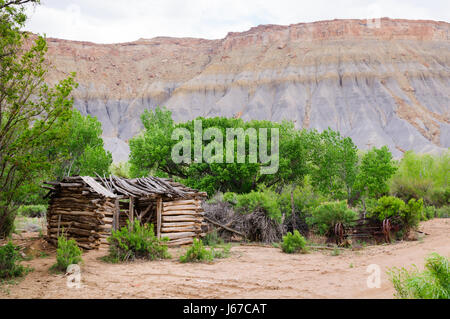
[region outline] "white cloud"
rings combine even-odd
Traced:
[[[375,15],[386,17],[412,19],[450,20],[450,2],[446,0],[426,1],[414,0],[410,1],[404,0],[391,1],[387,0],[348,0],[338,1],[310,0],[306,1],[294,0],[276,0],[272,1],[254,0],[231,0],[227,1],[209,0],[153,0],[149,1],[139,0],[98,0],[94,1],[82,0],[77,1],[63,0],[43,0],[41,5],[29,11],[30,18],[25,29],[38,33],[44,33],[50,37],[106,43],[131,41],[141,38],[148,38],[159,36],[222,38],[229,32],[244,31],[259,24],[288,24],[340,18],[366,18]]]

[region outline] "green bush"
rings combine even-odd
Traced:
[[[18,214],[25,217],[42,217],[46,215],[47,207],[46,205],[22,205],[24,206],[20,206],[18,210]]]
[[[202,239],[203,244],[207,246],[213,246],[222,245],[224,244],[224,240],[219,236],[217,230],[215,230],[210,233],[206,234]]]
[[[242,213],[251,213],[261,208],[271,219],[281,222],[281,212],[280,207],[278,201],[279,195],[268,189],[259,191],[253,191],[249,193],[245,194],[236,194],[235,197],[236,202],[235,207]],[[223,198],[226,198],[226,193]]]
[[[414,199],[410,199],[407,205],[405,205],[405,209],[402,211],[400,211],[400,216],[404,225],[405,225],[407,229],[411,228],[415,228],[419,225],[420,219],[422,215],[423,209],[423,200],[421,199],[417,200],[413,198]]]
[[[421,216],[421,220],[425,221],[428,220],[432,219],[436,217],[436,208],[433,206],[425,206],[423,209],[422,215]]]
[[[281,245],[282,252],[289,253],[305,252],[306,250],[306,241],[304,237],[299,234],[298,230],[294,230],[294,233],[288,232],[285,237],[284,235],[283,237],[283,241]]]
[[[397,216],[399,216],[401,211],[405,210],[405,205],[404,201],[398,198],[391,196],[384,196],[379,198],[376,204],[370,209],[368,213],[368,217],[372,217],[376,218],[381,221],[387,218],[391,218]]]
[[[109,256],[107,256],[106,260],[112,262],[119,262],[130,261],[141,258],[150,260],[170,258],[166,244],[167,238],[159,239],[155,236],[153,224],[149,226],[148,224],[142,225],[136,220],[131,228],[131,224],[127,221],[127,226],[123,227],[119,230],[113,231],[108,240],[110,244],[109,251]]]
[[[412,198],[418,199],[422,198],[427,205],[433,205],[439,207],[449,204],[450,196],[450,185],[448,185],[450,166],[450,152],[448,151],[440,155],[419,155],[410,151],[405,153],[400,163],[397,171],[391,180],[390,187],[390,194],[400,198],[407,202]]]
[[[314,190],[308,178],[304,178],[304,186],[298,186],[294,189],[293,193],[294,209],[296,213],[303,217],[308,213],[312,212],[316,208],[323,202],[325,202],[327,198],[319,192]],[[282,213],[285,213],[286,217],[290,216],[292,212],[291,192],[292,192],[291,188],[287,187],[280,195],[278,200]]]
[[[406,205],[401,199],[391,196],[384,196],[377,200],[377,205],[369,211],[368,217],[372,217],[382,221],[387,218],[390,218],[401,223],[406,230],[417,227],[423,213],[423,200],[421,199],[417,200],[412,197]]]
[[[406,299],[450,299],[450,275],[449,262],[447,258],[439,255],[436,252],[427,258],[424,271],[420,273],[416,267],[409,271],[404,268],[399,269],[395,268],[391,269],[388,273],[396,291],[395,297]]]
[[[9,242],[0,248],[0,280],[23,276],[29,269],[19,264],[22,259],[20,255],[19,248],[11,243],[13,242]]]
[[[195,238],[194,238],[192,246],[188,249],[184,255],[180,256],[180,262],[184,263],[189,262],[201,262],[205,261],[209,262],[213,261],[214,257],[214,255],[212,251],[205,248],[203,245],[202,241]]]
[[[82,262],[82,252],[74,239],[67,240],[62,234],[58,239],[56,255],[56,263],[51,268],[58,271],[66,271],[68,266],[72,264],[77,264]]]
[[[450,218],[450,205],[447,205],[440,208],[436,209],[436,217],[439,218]]]
[[[231,244],[218,244],[220,245],[215,245],[211,247],[211,251],[214,259],[220,259],[227,258],[230,256]]]
[[[327,202],[323,203],[315,209],[313,211],[311,217],[307,217],[306,221],[310,227],[315,227],[316,231],[321,235],[325,235],[330,232],[337,223],[342,223],[346,227],[352,226],[358,217],[358,213],[348,208],[346,201],[338,201],[336,202]]]

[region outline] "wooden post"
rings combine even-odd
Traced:
[[[162,203],[162,199],[160,196],[157,200],[157,206],[156,204],[157,212],[157,223],[156,227],[157,231],[157,238],[160,238],[161,236],[161,223],[162,217],[161,219],[162,214],[162,210],[163,206]]]
[[[116,198],[115,201],[115,208],[113,216],[113,225],[112,229],[116,231],[117,230],[119,229],[119,219],[120,209],[119,202],[119,198]]]
[[[130,196],[129,207],[129,219],[131,226],[132,228],[134,224],[134,198]]]

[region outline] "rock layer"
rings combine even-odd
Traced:
[[[176,121],[190,120],[198,116],[233,116],[245,119],[292,120],[297,128],[334,129],[351,138],[362,150],[374,146],[388,145],[396,158],[408,149],[423,152],[439,152],[450,147],[450,24],[445,22],[383,19],[377,25],[367,24],[367,20],[334,20],[285,26],[269,25],[259,26],[242,33],[229,33],[224,39],[216,40],[161,37],[117,44],[99,44],[53,39],[49,39],[48,59],[53,66],[48,76],[49,82],[55,82],[75,70],[80,86],[74,91],[75,105],[82,113],[97,116],[102,123],[106,148],[112,151],[115,162],[126,160],[128,155],[128,140],[141,130],[140,115],[144,110],[164,106],[171,110]]]

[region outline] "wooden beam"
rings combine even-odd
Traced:
[[[129,207],[129,218],[131,226],[133,226],[134,222],[134,198],[130,196]]]
[[[157,232],[157,238],[160,238],[161,236],[161,225],[162,219],[161,217],[163,208],[162,199],[160,196],[157,200],[157,226],[156,224]]]
[[[119,203],[119,198],[116,198],[115,201],[115,208],[113,216],[113,225],[112,229],[116,231],[117,230],[119,229],[119,216],[120,212]]]
[[[221,224],[205,216],[203,218],[208,222],[214,225],[222,228],[226,230],[237,234],[245,238],[246,236],[242,233],[235,230],[231,228]]]

